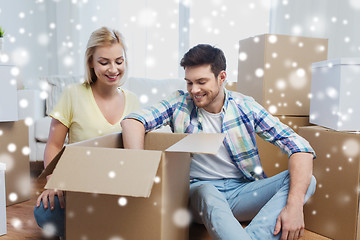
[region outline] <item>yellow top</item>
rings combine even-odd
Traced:
[[[67,127],[69,128],[68,139],[69,137],[69,143],[73,143],[108,134],[121,131],[121,127],[120,122],[125,116],[139,108],[139,102],[135,94],[129,91],[119,88],[119,91],[123,91],[125,98],[125,106],[122,117],[117,123],[113,124],[109,123],[103,115],[96,102],[90,87],[84,84],[75,84],[67,87],[62,94],[60,99],[50,115],[53,118],[58,120]]]

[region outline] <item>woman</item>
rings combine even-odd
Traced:
[[[125,45],[121,34],[117,31],[102,27],[92,33],[88,42],[85,57],[85,80],[83,84],[77,84],[69,86],[63,93],[51,115],[52,119],[48,141],[45,149],[44,163],[45,167],[50,163],[55,156],[62,148],[68,133],[68,143],[73,143],[111,133],[121,131],[121,127],[120,122],[125,116],[139,107],[139,102],[134,94],[118,87],[124,83],[124,77],[127,67],[127,61]],[[34,210],[35,219],[40,227],[53,230],[54,234],[60,236],[64,236],[64,209],[65,205],[63,191],[46,190],[38,197],[36,206]]]

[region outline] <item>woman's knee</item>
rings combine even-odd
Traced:
[[[41,227],[45,226],[43,225],[50,222],[60,222],[64,220],[64,208],[61,208],[60,205],[57,195],[54,199],[55,205],[55,206],[53,210],[51,210],[49,205],[49,201],[48,200],[48,205],[49,207],[45,209],[42,200],[39,207],[35,206],[34,209],[34,216],[37,223],[37,224]]]

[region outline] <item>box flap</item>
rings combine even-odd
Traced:
[[[175,144],[170,147],[165,151],[170,152],[186,152],[202,154],[217,154],[218,151],[224,139],[225,135],[226,134],[214,133],[198,133],[194,134],[190,134]]]
[[[119,132],[115,132],[117,133],[113,133],[97,137],[82,141],[70,144],[70,145],[67,146],[80,146],[97,147],[116,148],[118,148],[123,147],[122,136],[123,135]]]
[[[45,169],[40,175],[39,178],[42,178],[47,176],[51,174],[53,171],[66,146],[78,146],[97,147],[118,148],[123,147],[122,138],[122,137],[121,133],[116,132],[118,133],[113,133],[106,135],[74,143],[64,146],[62,150],[58,153]]]
[[[58,162],[60,158],[66,147],[63,147],[60,151],[46,167],[43,171],[39,176],[38,178],[43,178],[51,174],[52,174],[52,173]]]
[[[188,135],[189,134],[179,133],[174,133],[154,132],[147,132],[145,136],[145,149],[148,150],[164,151]]]
[[[45,187],[47,189],[55,189],[67,191],[131,196],[140,197],[149,197],[162,154],[160,151],[133,150],[113,148],[85,147],[81,146],[67,146],[62,154],[58,163],[55,168],[51,177]]]
[[[323,61],[312,63],[312,68],[330,67],[337,65],[360,65],[360,58],[337,58],[339,59],[334,59]]]

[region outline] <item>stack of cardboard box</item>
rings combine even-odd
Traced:
[[[24,121],[18,121],[18,102],[16,78],[18,69],[12,65],[8,65],[0,64],[0,78],[1,82],[0,93],[0,235],[6,234],[6,211],[5,207],[13,204],[28,200],[30,199],[30,175],[29,160],[28,127]]]
[[[6,202],[6,206],[21,202],[30,199],[30,177],[29,156],[28,127],[24,121],[19,121],[18,114],[18,94],[17,90],[16,77],[18,73],[18,69],[12,65],[8,65],[0,64],[0,78],[1,82],[0,93],[0,163],[6,163],[5,180]],[[29,104],[26,101],[20,106]]]
[[[360,88],[360,59],[336,59],[313,64],[311,89],[310,122],[320,126],[304,127],[298,132],[309,141],[316,151],[317,157],[314,162],[314,174],[317,179],[317,190],[304,209],[306,226],[308,229],[336,240],[360,239],[359,193],[360,167],[360,96],[357,92]]]
[[[236,86],[237,91],[252,96],[270,112],[309,141],[315,150],[317,158],[314,162],[314,174],[317,179],[317,189],[314,195],[304,207],[305,221],[307,229],[334,239],[360,239],[360,209],[359,205],[360,157],[360,96],[357,92],[360,88],[360,59],[352,59],[346,58],[326,61],[327,57],[327,40],[319,39],[265,34],[240,41],[238,79]],[[265,173],[270,176],[287,169],[287,156],[283,154],[274,146],[257,138],[257,142]],[[319,126],[307,126],[315,124]]]
[[[327,39],[280,35],[267,34],[257,36],[240,40],[238,72],[238,81],[236,85],[237,91],[252,97],[269,111],[273,115],[279,118],[279,120],[291,127],[297,133],[299,127],[310,125],[309,121],[311,68],[312,63],[325,60],[327,59],[327,49],[328,43]],[[268,176],[272,176],[288,168],[288,156],[275,146],[257,137],[257,143],[264,171]]]

